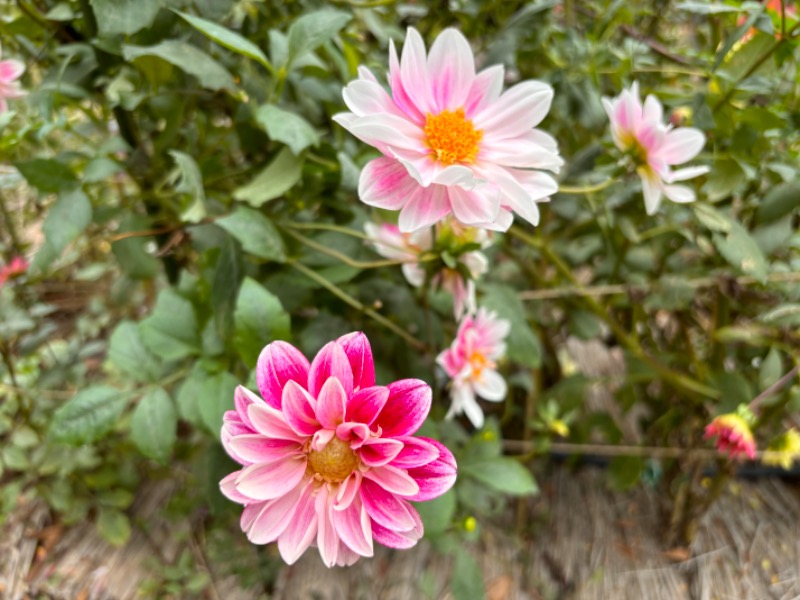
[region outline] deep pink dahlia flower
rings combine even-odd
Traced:
[[[465,37],[455,29],[446,29],[438,36],[428,53],[418,32],[409,27],[401,58],[390,41],[389,95],[367,68],[359,67],[359,78],[346,86],[342,94],[349,111],[333,118],[362,141],[376,147],[384,156],[370,162],[361,173],[358,196],[368,205],[400,212],[398,223],[401,232],[413,232],[438,222],[450,213],[464,225],[503,231],[510,227],[514,212],[535,225],[539,222],[538,202],[546,201],[558,188],[554,179],[536,168],[557,172],[563,162],[558,155],[556,140],[535,127],[547,116],[554,93],[549,85],[534,80],[520,83],[503,93],[504,73],[502,66],[492,66],[476,74],[473,54]]]
[[[245,506],[240,523],[252,543],[263,544],[277,541],[281,557],[292,565],[310,545],[317,546],[326,566],[354,564],[360,556],[373,555],[373,540],[392,548],[411,548],[424,533],[420,517],[409,501],[424,501],[440,496],[454,484],[457,466],[451,452],[436,440],[412,436],[427,417],[431,403],[431,387],[419,380],[401,380],[385,386],[376,386],[372,353],[366,335],[357,331],[324,346],[311,363],[292,345],[279,341],[269,344],[260,355],[256,369],[260,397],[240,385],[234,394],[235,410],[225,413],[221,439],[229,455],[244,467],[221,480],[220,488],[228,498]]]
[[[705,439],[714,439],[715,447],[722,453],[726,453],[733,459],[746,456],[752,460],[756,458],[756,444],[750,427],[746,420],[736,413],[729,413],[715,417],[705,429]]]
[[[7,280],[17,277],[25,273],[29,267],[29,264],[26,259],[17,256],[11,259],[11,260],[7,265],[0,267],[0,288],[5,284]]]

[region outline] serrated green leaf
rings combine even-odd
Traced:
[[[122,49],[124,58],[129,61],[133,61],[141,57],[153,56],[164,60],[198,79],[202,87],[214,90],[228,89],[235,90],[236,86],[231,74],[219,63],[198,48],[185,42],[174,40],[166,40],[156,45],[147,47],[128,45],[124,45]]]
[[[159,294],[155,308],[152,314],[140,323],[140,334],[144,343],[151,352],[166,360],[176,360],[199,353],[201,345],[197,322],[192,305],[189,301],[170,289],[166,289]]]
[[[145,394],[140,400],[133,414],[130,434],[131,438],[143,455],[163,463],[169,458],[176,440],[177,414],[171,398],[165,390],[159,387]]]
[[[288,32],[288,63],[289,67],[297,59],[306,53],[314,50],[337,34],[353,17],[349,14],[341,11],[330,9],[324,9],[303,15],[292,24]]]
[[[511,458],[500,456],[460,464],[460,474],[471,477],[495,490],[512,495],[529,495],[538,493],[538,487],[529,470],[517,461]]]
[[[319,135],[307,120],[301,116],[272,105],[263,105],[255,113],[257,122],[265,131],[272,140],[284,143],[297,155],[310,146],[317,146],[319,142]]]
[[[242,244],[245,251],[258,257],[278,262],[285,262],[286,256],[283,240],[275,227],[269,219],[259,212],[239,205],[230,215],[216,221],[216,224],[227,231]]]
[[[287,340],[290,334],[290,318],[283,308],[278,298],[255,281],[248,277],[243,281],[238,298],[234,315],[235,325],[235,345],[241,357],[250,368],[254,367],[261,351],[267,344],[275,340]]]
[[[91,0],[92,6],[100,33],[105,36],[111,36],[121,34],[130,35],[152,24],[160,7],[158,0]]]
[[[512,288],[501,285],[489,285],[484,288],[482,304],[485,308],[495,311],[499,317],[510,321],[511,329],[507,339],[507,356],[511,360],[532,368],[537,368],[541,363],[541,345],[538,337],[528,323],[523,305]]]
[[[98,516],[96,525],[101,536],[111,544],[115,546],[122,546],[129,540],[131,533],[131,526],[128,517],[120,511],[110,508],[103,508],[101,507],[98,512]]]
[[[78,178],[69,166],[58,160],[37,158],[26,162],[13,163],[29,184],[43,193],[57,193],[75,188],[78,183]]]
[[[232,196],[237,200],[244,201],[255,207],[259,207],[265,203],[281,196],[300,181],[302,172],[303,160],[295,156],[289,148],[283,148],[265,169],[258,174],[255,178],[245,185],[235,190]]]
[[[127,399],[124,393],[110,386],[97,385],[82,390],[55,411],[49,430],[51,437],[57,441],[77,445],[94,442],[102,437],[112,430],[127,403]]]
[[[264,53],[258,46],[239,34],[218,24],[211,21],[176,10],[172,11],[179,15],[195,28],[206,36],[228,49],[247,57],[255,60],[271,71],[272,66]]]
[[[139,382],[149,382],[156,381],[162,373],[162,365],[159,360],[144,344],[141,338],[138,325],[130,321],[124,321],[119,324],[111,335],[108,353],[109,360],[121,371]]]

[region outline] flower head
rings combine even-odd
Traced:
[[[366,67],[359,68],[359,78],[346,86],[342,94],[349,111],[333,118],[359,139],[377,148],[384,156],[370,162],[361,173],[358,195],[365,204],[399,212],[399,230],[406,233],[423,229],[451,214],[464,225],[504,231],[512,224],[514,212],[535,225],[540,221],[537,204],[557,191],[555,179],[535,168],[557,172],[563,162],[558,155],[557,143],[550,135],[533,128],[545,118],[554,95],[551,86],[537,81],[523,82],[502,93],[504,74],[502,66],[494,66],[477,73],[471,48],[462,34],[452,28],[442,31],[428,52],[417,30],[409,28],[400,59],[390,41],[389,94]]]
[[[221,480],[221,490],[230,500],[245,505],[240,524],[252,543],[263,544],[277,541],[282,558],[292,565],[310,545],[316,545],[326,566],[353,564],[359,557],[373,555],[373,540],[392,548],[411,548],[424,533],[420,517],[409,501],[425,501],[445,493],[456,480],[456,464],[451,452],[436,440],[412,436],[427,417],[431,402],[431,387],[419,380],[403,380],[384,386],[376,386],[371,348],[363,333],[350,333],[324,346],[311,363],[295,348],[286,342],[272,342],[261,352],[255,372],[261,397],[239,385],[234,396],[235,410],[225,413],[221,437],[227,453],[244,467]]]
[[[496,361],[504,356],[506,347],[504,340],[510,330],[510,324],[507,320],[499,319],[495,313],[482,308],[474,315],[467,315],[460,322],[456,337],[450,347],[438,355],[437,362],[452,379],[451,388],[452,405],[446,417],[450,418],[457,414],[465,413],[476,429],[482,427],[484,420],[483,413],[476,400],[476,395],[488,401],[499,402],[505,398],[507,390],[506,382],[496,370]]]
[[[661,204],[662,195],[677,203],[692,203],[696,198],[694,191],[687,186],[674,184],[674,182],[687,180],[708,172],[706,166],[688,167],[674,171],[669,167],[684,163],[695,157],[702,149],[705,143],[705,136],[700,130],[688,127],[674,128],[663,123],[663,107],[655,96],[649,95],[642,105],[639,94],[638,83],[634,83],[631,89],[623,91],[621,95],[614,99],[603,98],[603,104],[610,119],[612,136],[617,147],[632,158],[642,182],[646,210],[649,215],[655,214]]]
[[[705,429],[705,439],[715,439],[715,446],[720,452],[727,453],[732,459],[744,456],[754,460],[756,453],[756,446],[754,438],[747,420],[739,414],[729,413],[715,417]]]
[[[786,470],[791,469],[793,463],[800,458],[800,434],[797,430],[792,428],[775,439],[771,442],[763,453],[762,461],[765,465],[772,466],[779,466]]]
[[[467,312],[474,312],[476,308],[475,293],[475,281],[488,270],[488,260],[480,250],[460,251],[465,247],[485,247],[490,244],[489,236],[485,230],[462,227],[446,219],[434,228],[427,228],[411,233],[402,233],[396,225],[367,223],[365,230],[372,240],[372,244],[378,254],[390,259],[407,261],[401,267],[407,281],[414,287],[420,287],[424,284],[426,272],[419,260],[422,254],[435,250],[448,252],[451,263],[440,268],[431,278],[432,285],[453,295],[455,316],[457,320]]]
[[[20,84],[17,80],[21,77],[25,70],[23,63],[14,59],[0,60],[0,112],[4,112],[8,110],[7,99],[17,99],[25,96],[26,92],[20,88]]]
[[[25,273],[29,267],[29,263],[22,257],[14,257],[8,264],[0,268],[0,287],[2,287],[8,280],[19,276]]]

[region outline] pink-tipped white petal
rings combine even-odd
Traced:
[[[402,232],[411,233],[432,225],[444,218],[449,213],[451,208],[447,194],[447,187],[434,185],[428,188],[419,187],[408,199],[399,216],[398,225]]]
[[[315,415],[315,408],[317,401],[307,391],[294,381],[290,381],[284,386],[282,400],[283,414],[289,426],[300,436],[311,436],[320,428],[320,424]]]
[[[423,114],[436,113],[436,103],[432,93],[431,77],[428,67],[425,46],[420,34],[414,28],[408,28],[406,39],[403,46],[400,64],[400,74],[404,90],[415,107]]]
[[[22,62],[12,59],[7,59],[9,60],[0,61],[0,84],[8,84],[21,77],[25,70],[25,66]]]
[[[368,205],[389,210],[399,210],[407,203],[408,199],[419,187],[419,183],[412,178],[403,164],[394,158],[382,157],[370,161],[361,172],[358,191],[360,199]]]
[[[527,81],[516,85],[503,93],[499,100],[491,105],[475,116],[474,121],[476,128],[483,130],[486,137],[497,140],[517,136],[524,131],[534,127],[543,120],[549,110],[553,96],[553,90],[549,85],[536,81]]]
[[[302,555],[315,539],[317,535],[318,519],[315,508],[315,498],[313,494],[313,482],[309,482],[303,489],[297,502],[297,507],[291,521],[278,539],[278,549],[284,561],[291,565]]]
[[[475,70],[474,61],[471,49],[465,37],[455,29],[447,28],[439,35],[431,47],[428,58],[428,70],[430,74],[434,100],[436,104],[437,112],[448,110],[455,110],[464,106],[475,78]]]
[[[306,460],[290,458],[285,460],[272,463],[255,464],[243,469],[235,481],[236,488],[239,493],[255,500],[270,500],[281,497],[289,492],[303,479],[306,469]]]
[[[292,520],[298,505],[298,501],[305,485],[301,483],[285,495],[267,503],[251,524],[247,531],[247,537],[254,544],[265,544],[273,542],[286,530]]]
[[[705,143],[705,136],[700,130],[687,127],[683,127],[667,132],[665,141],[657,153],[670,165],[681,164],[692,159],[702,150]]]
[[[393,494],[410,497],[416,495],[419,491],[419,485],[409,476],[405,470],[387,465],[384,466],[371,468],[364,472],[364,479],[369,479],[381,486],[386,491]]]
[[[394,531],[408,531],[414,527],[415,523],[410,511],[410,505],[386,490],[380,485],[366,479],[362,483],[360,495],[368,514],[374,522]]]
[[[496,101],[501,96],[504,78],[504,69],[502,65],[496,65],[485,69],[476,75],[468,94],[464,108],[466,117],[472,119],[474,115],[480,112],[485,108]]]
[[[240,504],[247,504],[252,503],[253,499],[238,492],[236,488],[236,480],[240,474],[240,470],[230,474],[221,480],[219,484],[221,493],[230,500]]]
[[[303,438],[296,433],[286,422],[283,414],[275,410],[264,404],[254,404],[248,407],[248,416],[256,431],[260,434],[270,438],[302,442]]]
[[[469,191],[458,186],[447,189],[453,213],[458,220],[465,225],[474,226],[482,223],[494,221],[500,209],[500,190],[495,184],[483,184]]]
[[[327,488],[327,486],[323,486],[318,492],[315,501],[315,510],[318,518],[317,545],[323,562],[326,566],[331,567],[337,564],[338,552],[340,540],[337,534],[331,517],[332,509]]]
[[[334,377],[329,377],[318,394],[316,414],[318,421],[323,427],[329,430],[333,430],[344,421],[348,394],[338,378]]]
[[[267,404],[276,409],[280,409],[282,390],[287,381],[292,380],[305,387],[309,368],[309,362],[301,352],[291,345],[282,341],[276,341],[266,346],[259,356],[256,367],[256,379],[260,392]]]
[[[366,510],[360,498],[356,496],[351,504],[343,510],[334,510],[330,512],[331,520],[338,536],[352,551],[361,556],[369,557],[373,555],[373,543],[371,522]]]
[[[229,440],[228,447],[238,456],[242,457],[248,464],[259,463],[270,463],[301,456],[301,446],[297,441],[268,438],[260,434],[250,434],[233,437]]]

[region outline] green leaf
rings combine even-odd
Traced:
[[[279,262],[285,262],[286,256],[283,240],[274,225],[261,213],[252,209],[239,206],[229,215],[216,221],[218,225],[227,231],[242,244],[244,250],[258,257]]]
[[[715,161],[707,182],[703,189],[710,201],[714,202],[728,197],[740,186],[746,183],[746,175],[739,163],[731,159],[720,159]],[[697,206],[703,206],[701,203]]]
[[[121,34],[130,35],[152,24],[160,8],[158,0],[91,0],[97,24],[101,35],[110,36]]]
[[[176,410],[172,400],[169,395],[164,389],[159,387],[145,394],[140,400],[133,414],[131,422],[131,438],[143,455],[165,464],[171,453],[176,440],[177,416]]]
[[[110,508],[100,507],[96,525],[101,536],[111,544],[115,546],[122,546],[129,540],[131,533],[131,526],[128,517],[120,511]]]
[[[507,341],[507,355],[510,360],[532,368],[538,368],[541,363],[541,344],[537,336],[528,323],[523,305],[511,287],[500,285],[489,285],[484,288],[483,306],[496,312],[500,318],[510,320],[511,328]]]
[[[774,222],[800,208],[800,177],[791,181],[777,185],[769,190],[763,200],[758,206],[755,216],[755,220],[757,224]]]
[[[306,53],[312,51],[329,40],[341,30],[353,17],[349,14],[341,11],[330,9],[325,9],[306,14],[297,19],[290,27],[288,33],[288,67],[297,59]]]
[[[295,156],[289,148],[283,148],[268,166],[251,181],[233,192],[233,196],[236,200],[245,201],[255,207],[259,207],[265,203],[281,196],[300,181],[302,172],[303,160]]]
[[[538,487],[529,470],[517,461],[511,458],[501,456],[474,461],[459,465],[461,474],[471,477],[493,489],[511,495],[530,495],[538,493]]]
[[[162,373],[162,365],[158,358],[146,348],[141,338],[138,325],[131,321],[124,321],[119,324],[111,335],[108,353],[108,358],[118,369],[131,377],[136,381],[143,382],[149,382],[156,381]]]
[[[773,347],[767,354],[762,363],[759,370],[759,385],[761,392],[778,381],[783,374],[783,362],[780,351]]]
[[[234,325],[233,314],[244,270],[244,266],[240,247],[231,237],[226,235],[217,260],[211,287],[211,304],[214,314],[214,324],[218,335],[223,339],[228,339]]]
[[[456,509],[456,495],[454,490],[450,489],[444,494],[432,500],[413,504],[421,516],[424,526],[425,534],[434,536],[445,532],[451,526]]]
[[[680,2],[675,5],[676,9],[699,14],[718,14],[732,12],[738,12],[742,9],[737,6],[733,6],[718,2],[698,1],[688,1]]]
[[[159,293],[155,309],[152,314],[140,323],[140,334],[142,339],[151,352],[166,360],[176,360],[199,353],[201,345],[197,323],[192,305],[189,301],[170,289],[166,289]]]
[[[55,441],[76,445],[91,443],[99,439],[112,430],[127,402],[125,394],[119,390],[108,386],[98,385],[82,390],[55,411],[49,430],[51,436]]]
[[[295,155],[299,155],[302,151],[310,146],[317,146],[319,142],[319,136],[313,127],[303,117],[273,105],[263,105],[255,112],[256,120],[272,140],[284,143],[290,148]]]
[[[235,90],[236,86],[232,76],[222,65],[194,46],[184,42],[175,40],[168,40],[153,46],[145,47],[129,45],[124,45],[122,49],[123,55],[126,60],[131,61],[141,57],[152,56],[160,58],[177,67],[189,74],[195,76],[203,87],[213,90],[219,90],[224,89]]]
[[[92,216],[92,208],[88,197],[79,188],[60,194],[57,201],[50,210],[43,225],[46,242],[55,255],[59,256],[66,246],[82,234],[91,222]]]
[[[714,234],[712,239],[720,254],[734,267],[746,275],[751,275],[761,282],[766,281],[769,266],[766,258],[755,240],[745,228],[737,222],[733,221],[729,224],[731,228],[727,235]]]
[[[279,299],[251,278],[247,277],[243,281],[238,298],[234,315],[235,325],[235,345],[241,357],[249,367],[253,368],[256,364],[260,352],[270,342],[280,339],[285,340],[290,336],[290,318],[283,308]]]
[[[722,212],[707,204],[697,202],[692,205],[696,218],[707,228],[711,231],[721,233],[726,233],[730,232],[732,226],[733,220]]]
[[[233,410],[234,405],[233,401],[235,388],[240,383],[229,371],[207,376],[204,381],[200,393],[196,400],[202,421],[205,425],[215,436],[219,438],[224,413],[229,410]]]
[[[189,195],[191,204],[181,212],[180,218],[186,222],[197,223],[203,219],[207,213],[205,203],[206,197],[201,173],[194,159],[187,154],[176,150],[170,150],[169,155],[176,161],[177,167],[176,176],[179,180],[175,188],[177,192]]]
[[[160,261],[146,250],[146,245],[152,242],[154,238],[147,236],[135,236],[113,242],[112,250],[123,271],[130,277],[137,279],[149,279],[156,276],[160,267]],[[138,215],[128,213],[123,218],[118,229],[119,233],[147,230],[150,226],[147,220]]]
[[[78,183],[78,178],[69,166],[58,160],[37,158],[26,162],[13,163],[29,184],[43,193],[57,193],[75,188]]]
[[[624,490],[629,488],[639,482],[641,476],[645,466],[643,459],[639,457],[630,457],[620,456],[612,459],[609,468],[610,483],[613,488],[619,490]]]
[[[800,304],[794,303],[781,304],[761,314],[758,318],[761,322],[773,325],[795,327],[800,327]]]
[[[211,21],[179,11],[174,10],[174,12],[180,16],[196,29],[209,38],[215,41],[226,48],[239,54],[255,60],[271,71],[272,66],[264,53],[257,45],[233,31]]]
[[[458,546],[455,551],[455,559],[451,578],[450,589],[455,600],[482,600],[486,597],[486,593],[482,573],[480,567],[472,556],[462,547]]]

